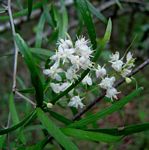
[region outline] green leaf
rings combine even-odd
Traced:
[[[44,127],[46,128],[50,135],[56,139],[58,143],[64,147],[64,149],[69,150],[78,150],[78,148],[72,143],[68,137],[63,134],[59,128],[59,127],[56,126],[45,114],[39,107],[37,110],[37,114],[39,119]]]
[[[100,20],[104,23],[107,23],[107,20],[105,16],[98,10],[91,4],[93,3],[91,3],[87,0],[88,7],[89,9],[92,13],[94,15]]]
[[[24,10],[14,13],[13,14],[13,18],[17,18],[22,16],[26,16],[28,13],[28,8],[26,9],[22,9]],[[34,6],[33,4],[33,9],[31,10],[35,10],[41,7],[42,7],[42,2],[40,2],[36,3]],[[5,16],[0,16],[0,21],[8,21],[9,20],[9,16],[7,15]]]
[[[6,137],[6,135],[0,135],[0,149],[3,149],[3,147]]]
[[[115,136],[103,133],[96,132],[86,131],[78,129],[68,128],[65,128],[61,129],[63,133],[65,133],[67,135],[72,136],[77,138],[91,141],[100,142],[100,141],[103,142],[109,143],[118,141],[119,140],[123,137],[119,136]]]
[[[54,28],[55,26],[53,22],[52,18],[49,12],[49,6],[47,2],[47,0],[43,0],[43,9],[44,15],[46,19],[46,20],[50,26]]]
[[[26,64],[27,64],[29,70],[31,75],[31,80],[36,92],[35,97],[36,95],[37,106],[41,107],[43,103],[43,85],[39,71],[36,65],[35,60],[34,60],[30,50],[23,39],[21,38],[19,34],[16,34],[15,36],[15,40],[19,49],[23,56]]]
[[[18,90],[19,92],[24,93],[35,93],[35,89],[33,88],[28,88],[26,89],[22,89]]]
[[[109,41],[111,36],[112,28],[112,24],[111,19],[109,19],[107,25],[105,33],[103,39],[100,41],[98,41],[99,45],[99,46],[96,51],[93,59],[93,62],[96,62],[98,59],[102,51],[102,49],[103,51],[106,45]]]
[[[18,129],[19,128],[24,126],[33,119],[36,115],[36,110],[33,111],[26,117],[20,122],[17,124],[9,128],[5,129],[0,129],[0,135],[3,135]]]
[[[92,114],[83,119],[82,119],[79,121],[77,121],[69,125],[69,127],[78,127],[76,128],[80,127],[85,126],[95,121],[105,117],[108,115],[112,114],[112,113],[117,111],[123,107],[125,105],[132,100],[133,100],[133,98],[139,95],[142,90],[142,88],[138,88],[138,89],[134,91],[130,94],[123,98],[117,102],[116,102],[109,107],[105,109],[94,114]]]
[[[9,107],[12,119],[13,123],[13,124],[17,124],[19,121],[19,120],[15,106],[14,102],[13,93],[11,93],[9,99]]]
[[[42,14],[39,21],[38,25],[36,29],[36,33],[35,46],[36,48],[40,48],[42,44],[42,40],[43,36],[41,35],[43,35],[43,31],[45,23],[45,18],[44,14]]]
[[[94,25],[92,19],[90,11],[88,7],[88,5],[86,1],[87,0],[77,0],[77,5],[79,9],[79,11],[80,11],[86,27],[88,32],[88,33],[92,46],[93,49],[96,49],[97,45],[96,40],[96,34]]]
[[[53,111],[49,111],[50,115],[59,121],[67,125],[72,123],[73,122],[62,115],[59,114]]]
[[[100,132],[113,135],[120,135],[125,136],[141,132],[149,130],[149,123],[141,123],[143,124],[131,125],[118,128],[103,129],[87,129],[90,131]]]
[[[102,41],[104,46],[110,39],[112,30],[112,22],[110,18],[108,21],[108,22],[105,34],[103,40]]]
[[[60,39],[61,38],[65,38],[67,34],[66,35],[68,28],[68,16],[66,8],[63,0],[60,1],[61,6],[61,10],[60,11],[55,7],[53,5],[53,11],[55,20],[57,24],[58,32],[58,38]]]
[[[13,124],[15,125],[15,124],[19,123],[19,119],[16,109],[14,101],[13,93],[10,94],[9,103],[9,108],[11,115]],[[23,143],[25,144],[26,142],[26,140],[22,130],[21,130],[17,131],[17,133],[19,138],[22,142]]]
[[[33,0],[28,0],[28,20],[30,18],[32,10]]]
[[[42,56],[41,55],[44,57],[46,58],[44,59],[47,59],[54,54],[54,52],[46,49],[40,48],[32,48],[30,49],[32,53],[33,54],[34,54],[38,56]]]

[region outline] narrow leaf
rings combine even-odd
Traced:
[[[88,7],[89,9],[92,13],[94,15],[104,23],[107,23],[107,20],[105,16],[92,5],[92,3],[87,0]]]
[[[28,0],[28,20],[30,18],[32,10],[33,0]]]
[[[119,136],[115,136],[103,133],[96,132],[86,131],[78,129],[68,128],[64,128],[62,129],[61,129],[63,133],[65,133],[67,135],[75,137],[80,139],[92,141],[101,142],[107,142],[105,143],[115,142],[121,139],[123,137]]]
[[[78,148],[72,143],[68,137],[63,134],[59,128],[59,127],[56,126],[45,114],[39,107],[37,110],[37,114],[39,119],[44,127],[46,128],[50,135],[56,139],[58,143],[64,147],[64,149],[68,150],[72,149],[70,150],[78,150]]]
[[[80,11],[86,27],[88,32],[89,37],[92,45],[93,49],[96,49],[97,44],[96,41],[96,34],[94,25],[92,19],[90,11],[87,4],[86,0],[77,0],[77,5],[79,9],[79,11]]]
[[[20,122],[17,124],[9,128],[4,129],[0,129],[0,135],[3,135],[16,130],[21,127],[24,126],[36,116],[36,110],[35,110],[32,112]]]
[[[40,48],[42,44],[43,32],[44,27],[45,23],[45,17],[43,13],[40,18],[39,22],[36,29],[36,33],[35,46],[36,48]]]
[[[40,74],[38,69],[37,68],[35,61],[33,58],[33,57],[30,50],[23,39],[21,38],[19,34],[16,34],[15,39],[19,49],[23,56],[26,64],[27,64],[29,70],[31,75],[31,80],[36,92],[35,97],[36,95],[37,106],[41,107],[43,102],[43,86]]]
[[[71,123],[73,122],[62,115],[59,114],[53,111],[49,111],[50,115],[59,121],[67,125]]]
[[[89,131],[101,132],[104,133],[114,135],[120,135],[125,136],[141,132],[149,130],[149,123],[141,123],[143,124],[131,125],[118,128],[103,129],[89,129]]]

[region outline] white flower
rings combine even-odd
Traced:
[[[58,49],[69,49],[73,47],[73,44],[71,40],[67,39],[60,39],[58,42],[58,46],[59,44]]]
[[[83,105],[82,100],[79,96],[74,96],[74,98],[73,96],[68,104],[68,106],[78,108],[80,108],[78,107],[83,108],[84,107],[84,103]]]
[[[88,68],[92,67],[92,61],[91,63],[90,59],[88,59],[82,56],[81,58],[80,56],[80,67],[85,70]]]
[[[118,72],[122,70],[123,65],[123,61],[119,60],[115,61],[110,63],[112,63],[112,68],[116,71]]]
[[[129,74],[130,74],[132,70],[130,69],[124,68],[121,73],[122,77],[124,77],[124,78]]]
[[[106,89],[112,88],[113,85],[115,81],[115,77],[110,77],[112,78],[105,77],[107,78],[102,79],[101,83],[99,84],[101,88]]]
[[[53,60],[60,61],[60,58],[62,60],[63,64],[66,62],[68,62],[69,59],[71,59],[71,57],[73,54],[75,50],[73,49],[75,48],[67,49],[59,48],[55,55],[54,55],[50,58]]]
[[[84,39],[86,38],[83,37],[81,38],[80,38],[75,42],[75,46],[76,52],[77,54],[86,58],[92,57],[91,56],[91,55],[93,51],[91,49],[88,45],[88,41]]]
[[[78,77],[78,76],[76,72],[77,72],[75,66],[71,66],[65,73],[67,79],[70,80],[77,79]]]
[[[70,85],[70,83],[69,82],[65,82],[61,84],[60,89],[61,91],[65,91]]]
[[[86,75],[84,79],[82,81],[83,84],[86,84],[90,86],[92,85],[92,80],[90,76],[88,75]]]
[[[96,73],[96,77],[98,78],[99,77],[104,77],[106,74],[106,69],[105,68],[100,66],[99,64],[96,70],[95,69]]]
[[[53,79],[58,80],[56,81],[61,81],[61,77],[58,73],[62,72],[64,71],[60,68],[58,68],[58,64],[56,62],[54,65],[49,68],[51,69],[44,69],[43,72],[44,74],[52,78]]]
[[[119,56],[120,57],[118,50],[117,53],[116,51],[114,55],[113,53],[110,57],[110,62],[113,62],[119,60]]]
[[[106,97],[113,99],[113,98],[116,99],[117,99],[117,94],[121,93],[119,92],[114,88],[112,87],[113,88],[108,88],[106,92]]]
[[[126,59],[128,63],[132,58],[133,58],[131,52],[128,52],[126,56]]]
[[[88,40],[85,40],[85,37],[80,37],[82,38],[78,38],[78,39],[75,43],[75,47],[79,49],[82,48],[82,47],[87,45],[88,44]]]
[[[61,92],[61,88],[60,84],[56,83],[50,83],[50,86],[55,93],[60,93]]]
[[[61,91],[65,91],[70,85],[70,83],[69,82],[65,82],[60,84],[58,83],[50,83],[50,86],[55,93],[60,93]]]

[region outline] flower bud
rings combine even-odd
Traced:
[[[126,77],[125,80],[127,84],[131,83],[132,80],[128,77]]]
[[[52,108],[53,106],[53,104],[51,103],[47,103],[47,108]]]

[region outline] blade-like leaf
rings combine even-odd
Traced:
[[[54,28],[55,26],[53,22],[52,18],[49,12],[49,6],[47,2],[47,0],[44,0],[43,3],[43,9],[46,20],[50,26]]]
[[[46,128],[50,135],[56,139],[59,144],[63,146],[66,150],[71,150],[69,149],[74,150],[78,150],[78,148],[72,143],[68,137],[64,135],[58,127],[50,120],[40,108],[37,109],[37,114],[39,119],[44,127]]]
[[[31,75],[31,80],[36,92],[36,93],[35,97],[36,95],[37,106],[41,107],[43,102],[43,86],[40,74],[39,75],[39,70],[38,70],[35,62],[32,55],[30,50],[23,39],[21,38],[19,34],[16,34],[15,39],[18,47],[24,58],[25,62],[27,65]]]
[[[87,29],[88,33],[92,46],[93,49],[96,49],[97,44],[96,41],[96,34],[94,25],[92,19],[90,11],[87,4],[86,0],[77,0],[77,5],[79,9],[79,11],[80,11],[84,22]]]
[[[100,43],[99,41],[99,46],[96,51],[93,59],[94,62],[97,61],[102,51],[105,47],[106,45],[109,41],[111,36],[112,28],[112,24],[111,19],[109,19],[107,25],[105,33],[103,39],[102,39]]]
[[[53,111],[49,111],[50,115],[59,121],[67,125],[71,123],[72,123],[72,121],[57,113]]]
[[[40,48],[42,44],[42,40],[43,36],[41,35],[43,35],[43,31],[45,23],[45,17],[43,13],[40,18],[39,22],[36,29],[36,33],[35,46],[36,48]]]
[[[4,129],[0,129],[0,135],[3,135],[18,129],[19,128],[23,126],[24,126],[36,116],[36,110],[35,110],[32,112],[20,122],[17,124],[9,128]]]
[[[19,123],[19,119],[16,109],[13,96],[13,93],[10,94],[9,103],[9,108],[11,115],[13,124],[15,125],[15,124]],[[20,139],[22,142],[23,143],[25,144],[26,140],[24,134],[22,130],[17,131],[18,134]]]
[[[83,119],[82,119],[79,121],[77,121],[72,124],[70,124],[70,127],[80,127],[85,126],[95,121],[105,117],[108,115],[112,114],[113,112],[117,111],[123,107],[123,106],[129,102],[135,97],[139,95],[142,90],[142,88],[138,88],[138,89],[134,91],[130,94],[123,98],[117,102],[116,102],[111,106],[103,110],[96,113],[97,114],[92,114]]]
[[[92,13],[94,15],[104,23],[107,23],[107,20],[105,16],[92,5],[92,3],[87,0],[88,7],[89,9]]]
[[[90,129],[89,131],[101,132],[104,133],[114,135],[120,135],[125,136],[130,135],[132,134],[141,132],[149,130],[149,123],[141,123],[143,124],[131,125],[118,128],[104,129]]]
[[[3,149],[3,147],[6,137],[6,135],[0,135],[0,149]]]
[[[61,129],[63,133],[65,133],[67,135],[75,137],[81,139],[93,141],[99,142],[101,142],[99,141],[108,143],[112,142],[115,142],[121,139],[123,137],[119,136],[115,136],[103,133],[96,132],[86,131],[78,129],[68,128],[64,128],[62,129]]]
[[[33,0],[28,0],[28,18],[30,18],[32,10]]]

